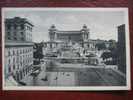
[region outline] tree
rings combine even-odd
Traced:
[[[113,51],[116,50],[117,46],[117,44],[115,40],[109,40],[110,44],[109,46],[109,50]]]
[[[98,43],[96,44],[96,48],[98,48],[98,50],[105,50],[106,48],[106,46],[104,42],[102,43]]]
[[[104,52],[101,56],[103,59],[104,60],[109,58],[112,57],[112,53],[110,52]]]
[[[42,51],[41,53],[38,49],[38,51],[34,52],[34,58],[39,59],[39,62],[41,58],[42,60],[43,56]]]
[[[33,56],[36,60],[37,58],[40,64],[40,60],[44,57],[43,54],[42,47],[43,47],[41,43],[37,44],[36,42],[34,46],[35,52],[34,50]]]

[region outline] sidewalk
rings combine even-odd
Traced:
[[[27,86],[33,86],[33,77],[31,75],[27,75],[24,79],[20,80],[25,83],[26,83]]]
[[[26,83],[27,86],[35,86],[33,85],[40,86],[44,86],[48,85],[48,82],[41,79],[44,79],[46,74],[46,72],[42,71],[41,71],[38,76],[33,79],[33,76],[29,75],[25,77],[25,78],[21,80],[22,82]]]

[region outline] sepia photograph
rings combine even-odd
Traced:
[[[130,50],[129,31],[128,12],[128,8],[31,8],[9,8],[2,8],[2,60],[3,64],[2,69],[3,83],[3,90],[52,90],[89,91],[96,90],[100,91],[109,90],[131,90],[130,77]]]

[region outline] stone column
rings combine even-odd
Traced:
[[[54,32],[54,40],[57,40],[57,34],[58,33]]]

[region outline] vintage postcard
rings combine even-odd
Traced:
[[[101,91],[106,90],[131,90],[130,81],[130,48],[129,35],[128,12],[128,8],[35,8],[29,7],[31,8],[2,8],[2,41],[3,51],[2,55],[3,61],[2,71],[3,81],[3,90],[70,90],[86,91],[95,90]]]

